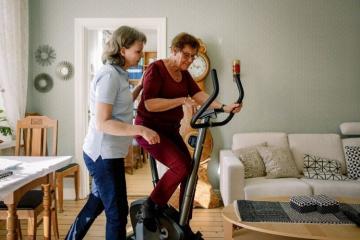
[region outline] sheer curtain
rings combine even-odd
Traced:
[[[28,73],[28,44],[29,40],[28,33],[28,27],[29,23],[28,16],[28,0],[0,0],[0,90],[2,97],[7,118],[11,128],[15,129],[17,120],[23,118],[25,113],[27,93]]]

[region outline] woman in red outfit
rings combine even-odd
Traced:
[[[205,92],[201,91],[187,70],[190,65],[196,57],[199,49],[199,44],[196,38],[189,34],[185,33],[180,33],[172,40],[171,49],[171,54],[168,58],[156,61],[149,66],[144,76],[143,91],[136,118],[136,124],[145,126],[152,129],[158,133],[160,137],[160,143],[151,145],[146,140],[140,136],[135,137],[138,143],[156,159],[169,168],[157,184],[142,209],[143,213],[144,223],[153,221],[146,221],[146,219],[152,220],[155,204],[160,207],[166,205],[179,184],[181,184],[180,193],[180,202],[184,193],[186,177],[191,173],[191,156],[179,132],[180,125],[180,121],[183,117],[182,105],[188,105],[193,107],[203,104],[209,96]],[[211,107],[216,108],[222,108],[226,112],[240,112],[241,106],[236,103],[225,105],[215,101]]]

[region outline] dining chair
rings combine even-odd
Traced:
[[[57,150],[58,126],[58,121],[49,118],[45,116],[30,116],[18,121],[16,129],[16,138],[15,155],[20,156],[57,156]],[[52,200],[53,199],[50,213],[45,213],[43,203],[43,190],[32,190],[26,193],[21,199],[17,206],[17,211],[18,219],[27,219],[28,221],[27,231],[28,235],[28,239],[36,239],[36,231],[38,226],[42,221],[41,217],[39,222],[38,217],[40,213],[46,214],[50,214],[53,230],[55,239],[59,239],[59,235],[57,219],[57,212],[55,189],[51,189]],[[7,219],[7,206],[2,202],[0,202],[0,219]],[[51,151],[49,153],[47,148],[50,146]],[[20,226],[18,223],[18,229]]]
[[[57,195],[58,205],[57,205],[59,213],[63,212],[63,196],[64,182],[64,178],[74,178],[75,200],[79,200],[80,177],[80,168],[79,164],[75,163],[71,163],[55,172],[55,180]],[[39,113],[35,112],[29,112],[24,115],[27,116],[41,116]]]

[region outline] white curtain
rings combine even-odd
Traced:
[[[28,34],[29,30],[28,29],[29,22],[28,17],[28,0],[0,0],[0,91],[2,96],[6,115],[11,128],[15,129],[17,120],[23,118],[25,113],[27,95],[28,73],[28,57],[29,53],[28,46],[29,39]]]

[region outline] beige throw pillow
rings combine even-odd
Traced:
[[[263,161],[260,156],[256,147],[267,146],[267,142],[265,142],[258,145],[233,150],[234,155],[238,157],[240,159],[244,166],[245,174],[245,178],[251,178],[264,176],[266,175],[264,162]]]
[[[296,166],[295,162],[289,149],[285,148],[278,147],[271,146],[267,147],[257,147],[258,151],[264,162],[267,174],[265,178],[272,178],[293,177],[299,177],[299,173]]]

